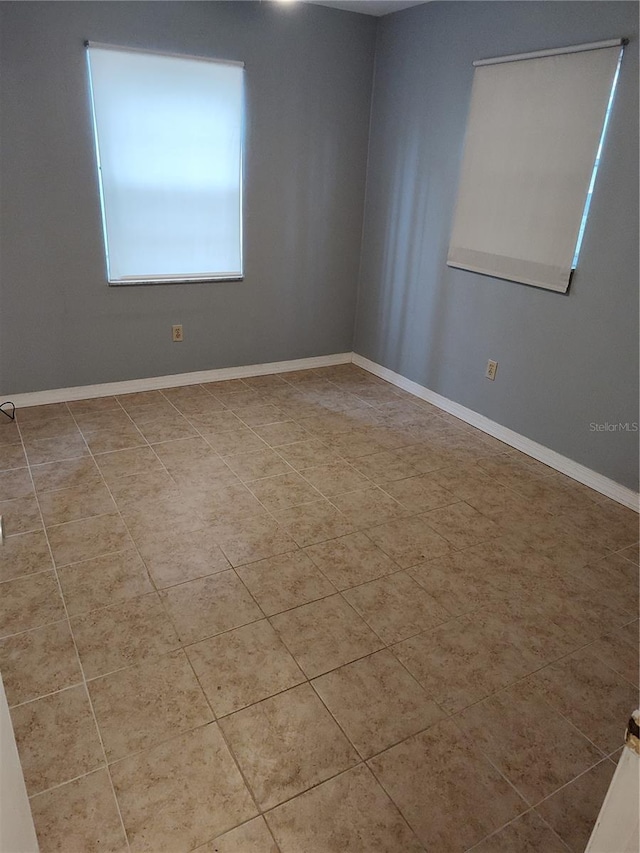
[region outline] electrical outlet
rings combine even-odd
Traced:
[[[172,325],[172,342],[183,342],[183,328],[181,324],[177,325]]]
[[[485,377],[492,381],[495,381],[498,366],[498,362],[493,360],[488,360],[486,369],[485,373]]]

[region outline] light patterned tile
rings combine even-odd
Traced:
[[[269,809],[357,763],[357,755],[310,685],[303,684],[222,719],[220,725],[261,808]]]
[[[103,753],[85,688],[82,684],[12,708],[11,715],[15,736],[28,793],[32,795],[94,770],[104,764]]]
[[[52,561],[47,541],[44,533],[38,531],[8,537],[0,549],[0,581],[10,580],[14,578],[53,568]]]
[[[187,653],[196,674],[215,712],[218,717],[231,713],[296,685],[305,680],[303,674],[267,620],[262,620],[235,629],[188,647]]]
[[[313,562],[304,552],[295,551],[252,563],[238,568],[237,572],[262,610],[268,616],[335,593],[335,587],[318,569]]]
[[[26,702],[73,685],[81,681],[82,677],[75,649],[67,621],[63,620],[38,628],[10,636],[0,640],[0,670],[9,705]]]
[[[306,675],[311,678],[380,649],[383,645],[362,619],[338,594],[273,616],[270,621]]]
[[[160,593],[163,601],[176,627],[179,636],[184,644],[192,643],[261,618],[262,613],[234,571],[225,571],[165,589]]]
[[[447,719],[391,748],[371,760],[368,765],[427,850],[461,853],[526,809],[526,804],[498,772],[473,745],[472,739],[462,735],[453,723]],[[464,812],[464,820],[459,819]]]
[[[341,667],[314,680],[312,685],[341,727],[363,758],[367,758],[416,733],[429,727],[444,716],[442,712],[413,678],[388,650],[384,650]]]
[[[108,761],[112,762],[141,750],[147,749],[170,737],[208,723],[214,717],[184,652],[179,650],[88,682],[88,688]]]
[[[140,754],[125,759],[112,766],[111,773],[132,853],[157,853],[162,850],[177,853],[194,849],[220,834],[256,816],[257,810],[216,724],[216,722],[181,735]]]
[[[283,853],[298,853],[303,850],[326,853],[397,853],[422,853],[423,849],[413,833],[390,800],[365,766],[360,765],[318,786],[269,812],[267,821]]]
[[[339,589],[345,589],[397,571],[398,567],[394,562],[362,533],[354,533],[346,536],[313,545],[304,549],[307,554],[330,581]]]
[[[40,849],[44,853],[68,853],[75,851],[86,853],[126,853],[127,845],[107,770],[101,769],[31,798],[30,805]]]

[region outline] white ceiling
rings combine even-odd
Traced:
[[[375,16],[380,16],[421,4],[429,0],[303,0],[303,2],[308,2],[349,11],[352,11]]]

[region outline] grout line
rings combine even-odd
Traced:
[[[106,752],[102,736],[98,724],[93,704],[87,685],[84,670],[74,634],[72,629],[67,607],[58,573],[58,568],[55,561],[41,509],[38,495],[36,491],[32,473],[29,466],[29,475],[48,547],[59,594],[66,617],[67,625],[74,647],[77,663],[81,674],[84,691],[102,753],[105,768],[106,768],[114,800],[127,850],[130,850],[128,838],[122,815],[111,776],[108,770],[108,764]],[[22,438],[21,430],[18,423],[18,430]],[[66,411],[70,411],[65,403]]]
[[[281,614],[272,614],[271,616],[267,616],[251,592],[243,581],[238,572],[238,570],[246,566],[249,566],[257,562],[260,562],[262,558],[258,560],[253,560],[247,563],[244,563],[238,566],[231,566],[230,569],[224,569],[221,571],[227,571],[232,570],[239,579],[243,585],[248,591],[248,592],[251,597],[256,603],[260,611],[263,615],[261,616],[259,620],[253,620],[248,623],[243,624],[252,624],[255,622],[259,621],[264,618],[268,620],[271,625],[271,619],[276,616]],[[394,653],[392,647],[397,643],[387,643],[380,638],[382,644],[382,648],[366,654],[361,656],[362,657],[357,658],[353,661],[349,661],[345,663],[339,665],[328,671],[328,672],[332,672],[338,669],[351,663],[355,663],[356,660],[360,660],[370,656],[373,654],[376,654],[384,649],[388,649],[394,655],[394,659],[398,660]],[[97,726],[97,722],[89,694],[86,686],[88,681],[92,681],[94,679],[86,679],[79,656],[77,648],[75,641],[75,637],[73,637],[73,632],[71,632],[74,644],[76,651],[76,655],[78,659],[83,677],[83,681],[85,685],[85,689],[86,693],[89,698],[90,706],[92,711],[95,724],[98,731],[98,735],[100,739],[102,745],[102,740],[99,729]],[[425,695],[429,697],[430,701],[434,701],[434,704],[439,707],[443,712],[446,719],[452,719],[456,716],[454,715],[459,713],[459,711],[452,713],[448,713],[438,705],[428,693],[417,680],[413,675],[401,661],[399,661],[400,665],[410,674],[411,678],[419,684],[421,689],[425,692]],[[526,674],[528,675],[523,676],[518,680],[504,687],[487,697],[485,697],[477,702],[471,704],[478,704],[488,699],[492,696],[496,695],[514,686],[514,684],[524,680],[531,677],[534,672]],[[63,594],[62,596],[62,590],[58,576],[58,568],[63,568],[55,566],[57,565],[53,561],[53,566],[60,594],[61,594],[64,607],[66,615],[66,621],[70,628],[70,619],[69,617],[65,599]],[[158,587],[150,573],[147,567],[147,572],[156,594],[158,596],[159,592],[165,589],[171,589],[175,586],[178,586],[191,581],[189,580],[181,581],[179,584],[173,585],[170,587]],[[190,643],[186,644],[182,643],[176,648],[178,648],[185,652],[185,656],[191,665],[191,662],[187,650],[189,647],[209,638],[203,638],[198,640],[194,643]],[[155,456],[159,459],[160,463],[165,471],[166,471],[173,482],[176,482],[175,479],[155,450],[153,445],[148,442],[145,443],[151,448]],[[216,456],[218,456],[225,466],[231,470],[225,461],[225,457],[222,457],[222,455],[216,451],[206,438],[206,436],[204,436],[194,427],[199,437],[204,439],[207,444],[213,449]],[[392,521],[395,519],[388,519],[377,523],[373,525],[368,525],[364,527],[357,526],[357,532],[363,532],[366,536],[366,531],[372,527],[378,526],[380,524],[384,524],[389,522],[387,521]],[[330,446],[325,443],[328,440],[326,434],[321,437],[315,434],[309,434],[309,440],[314,440],[318,441],[325,446]],[[314,676],[313,679],[307,677],[305,673],[302,670],[299,664],[298,665],[305,680],[299,683],[305,683],[309,683],[313,687],[313,680],[318,678],[328,673],[322,673],[317,676]],[[357,613],[348,600],[344,597],[343,593],[347,590],[339,590],[330,594],[330,595],[334,595],[339,594],[346,603],[354,613]],[[269,516],[274,519],[277,524],[279,524],[278,520],[274,514],[274,511],[269,510],[263,503],[256,498],[258,501],[264,508]],[[208,698],[206,693],[203,689],[198,678],[193,669],[193,666],[191,666],[192,669],[200,687],[202,689],[207,702],[211,708],[213,714],[215,719],[215,713]],[[243,422],[241,418],[237,415],[235,411],[233,413],[238,420],[252,432],[253,432],[261,438],[250,425]],[[235,472],[232,472],[240,484],[244,486],[246,491],[253,495],[253,494],[247,484],[235,475]],[[99,474],[113,498],[113,494],[109,485],[103,475],[101,469],[98,468]],[[396,574],[400,572],[406,572],[411,569],[403,569],[402,567],[398,567],[398,570],[381,577],[391,577]],[[38,494],[35,490],[35,486],[32,475],[30,470],[32,466],[28,465],[35,496],[38,503],[38,508],[40,509],[38,498]],[[289,553],[296,553],[300,551],[306,550],[307,546],[300,547],[298,544],[294,539],[295,550]],[[245,778],[232,750],[227,743],[227,746],[232,755],[234,760],[238,766],[238,767],[243,779]],[[278,451],[278,447],[272,447],[265,444],[265,449],[267,448],[274,452],[282,458],[284,458]],[[228,629],[223,632],[220,632],[211,636],[221,636],[221,634],[229,633],[230,631],[237,630],[237,628],[244,626],[236,626],[236,628],[232,628]],[[320,494],[317,501],[323,500],[327,500],[327,502],[333,506],[335,506],[331,501],[331,499],[321,494]],[[286,412],[282,413],[286,415],[286,420],[292,420],[293,422],[297,422],[297,417],[293,416]],[[123,521],[128,531],[129,529],[124,521],[121,510],[119,505],[116,500],[116,505],[117,511]],[[185,417],[185,420],[189,421],[189,416],[185,415],[174,405],[172,401],[167,401],[176,408],[176,411],[180,412],[181,417]],[[304,606],[304,604],[310,604],[314,602],[306,602],[302,605],[296,605],[296,606],[280,612],[281,613],[290,612],[288,611],[293,610],[300,606]],[[339,412],[329,411],[326,413],[332,416],[339,416],[345,413],[344,412],[338,411]],[[385,494],[387,494],[382,487],[381,484],[376,483],[369,478],[368,479],[372,482],[375,487],[381,490]],[[341,460],[351,467],[356,467],[351,464],[351,460],[350,460],[345,457],[341,456]],[[292,471],[299,474],[305,481],[309,482],[304,476],[304,474],[291,466]],[[218,398],[215,398],[215,395],[211,395],[223,405],[223,409],[220,411],[232,411],[227,409],[223,401]],[[398,448],[384,448],[384,450],[393,454],[396,454]],[[543,664],[538,670],[533,670],[536,672],[544,668],[549,665],[552,661],[548,661]],[[275,405],[277,409],[277,404],[267,397],[264,399],[269,399],[268,403],[265,402],[265,405]],[[567,657],[574,653],[579,649],[574,649],[569,652],[560,657]],[[132,540],[134,548],[138,551],[138,555],[140,553],[136,542],[132,535]],[[293,388],[302,392],[302,396],[304,396],[302,389],[296,388],[295,383],[287,383]],[[95,453],[94,455],[89,447],[89,455],[93,460],[95,465],[96,460],[95,459]],[[164,608],[168,619],[173,625],[173,621],[170,614],[166,610],[166,608]],[[413,513],[405,517],[414,517],[423,513],[423,511],[419,512]],[[104,750],[104,745],[102,746],[105,759],[107,770],[109,766],[106,760],[106,753]],[[42,527],[47,538],[47,543],[49,542],[48,538],[47,529],[46,527]],[[278,634],[280,640],[286,648],[288,648],[282,637]],[[67,564],[68,565],[78,565],[86,560],[82,560],[75,563]],[[369,580],[361,582],[363,583],[356,585],[359,586],[372,582]],[[329,779],[327,779],[310,787],[316,787],[320,784],[322,784]],[[114,672],[123,671],[121,670],[126,669],[130,667],[123,667],[117,670],[114,670]],[[286,688],[285,690],[281,691],[277,694],[271,694],[273,695],[277,695],[293,688]],[[458,617],[451,615],[451,617],[448,621],[453,621]],[[583,648],[591,644],[594,641],[590,641],[583,646],[579,648]],[[501,538],[504,534],[503,530],[498,537],[491,537],[494,538]],[[583,734],[580,730],[569,721],[572,726],[578,731]],[[454,553],[460,553],[461,549],[454,549]],[[99,676],[95,676],[98,678],[105,677],[106,673],[104,673]],[[316,567],[320,572],[322,574],[326,577],[320,568],[317,565]],[[251,388],[251,390],[260,393],[260,389],[255,389]],[[394,500],[401,506],[402,506],[393,496],[389,496]],[[320,599],[315,599],[315,601],[321,600],[330,596],[324,596]],[[398,396],[399,401],[403,401],[403,397],[399,395]],[[275,555],[275,557],[268,557],[263,559],[273,559],[279,555]],[[116,803],[118,806],[118,811],[120,814],[119,805],[116,797]],[[104,608],[95,608],[97,609],[87,612],[95,612],[95,610],[99,610]],[[176,736],[186,734],[183,732],[179,732]],[[115,791],[113,788],[113,783],[111,783],[113,792],[115,798]],[[300,794],[295,794],[295,796],[289,799],[293,799],[298,796]],[[314,687],[314,695],[318,695],[317,692]],[[361,766],[359,765],[365,762],[360,762],[354,766]],[[81,433],[85,442],[86,443],[85,435]],[[282,525],[278,525],[284,530],[287,530]],[[146,568],[146,562],[143,558],[143,563]],[[341,773],[335,774],[336,776],[347,771],[341,771]],[[295,656],[290,652],[294,660],[296,660]],[[266,699],[272,697],[265,697],[265,699],[258,701],[265,701]],[[245,707],[249,707],[257,703],[253,703]],[[333,718],[333,715],[327,707],[329,713]],[[382,751],[384,752],[391,747],[385,747],[385,750]],[[629,624],[634,621],[634,619],[630,619]],[[70,689],[71,686],[66,687],[62,689]],[[131,420],[131,417],[127,411],[126,413]],[[338,385],[334,386],[339,389],[341,387]],[[230,716],[227,714],[221,716],[223,717]],[[323,404],[319,401],[318,405],[320,406]],[[208,577],[213,575],[206,575],[202,577]],[[336,722],[340,728],[342,728],[339,723],[338,724],[336,719]],[[167,441],[171,441],[175,439],[172,439],[167,439]],[[417,472],[414,476],[420,476]],[[202,529],[203,529],[208,525],[206,523]],[[358,618],[362,619],[362,617],[358,614]],[[223,734],[223,738],[226,744],[226,740]],[[247,786],[251,792],[251,787],[247,785]],[[262,810],[258,809],[259,813],[262,813]],[[118,399],[118,404],[123,408],[120,403]],[[312,467],[323,467],[321,466],[309,466]],[[353,491],[360,491],[360,489],[352,490]],[[97,771],[93,770],[89,772],[92,773]],[[487,475],[492,477],[492,479],[496,479],[491,475]],[[15,535],[25,535],[23,534],[12,534]],[[600,760],[607,760],[606,757]],[[121,823],[123,818],[120,815]],[[206,392],[209,393],[208,389],[205,389]],[[339,538],[341,537],[333,537],[333,539]],[[27,633],[22,631],[17,633]],[[339,513],[340,511],[336,506],[336,510],[337,509]],[[475,543],[473,546],[467,546],[470,547],[475,547]],[[286,445],[280,445],[281,448]],[[261,479],[269,479],[268,478],[258,478]],[[107,513],[108,516],[113,513]],[[331,539],[323,541],[332,541]],[[220,572],[215,572],[213,574],[217,574]],[[160,600],[162,601],[162,596],[160,596]],[[374,634],[378,633],[376,632],[372,630]],[[555,706],[552,706],[555,712]],[[375,409],[372,405],[370,408]],[[176,438],[175,441],[181,440]],[[121,452],[119,451],[110,451],[113,452]],[[88,458],[86,457],[77,457],[80,458]],[[71,412],[72,418],[73,416],[73,412]],[[138,427],[134,422],[134,426]],[[308,503],[315,502],[316,501],[311,501]],[[354,587],[350,587],[347,589],[351,589]],[[275,511],[280,512],[280,509]],[[140,596],[135,596],[136,599]],[[35,629],[27,629],[30,630],[37,630]],[[335,778],[335,776],[331,776],[333,777],[328,778]],[[345,516],[347,519],[348,521],[348,516]],[[461,550],[468,550],[466,548]],[[29,577],[27,575],[22,577]],[[123,601],[122,604],[127,603]],[[319,697],[321,700],[322,702],[322,697]],[[304,790],[311,790],[311,788]],[[68,461],[66,460],[59,460],[62,461]],[[50,464],[48,463],[41,463],[44,464]],[[445,467],[451,467],[449,466],[442,466]],[[94,559],[92,556],[89,560],[90,559]],[[35,700],[28,700],[31,701],[37,701]],[[291,442],[292,444],[297,442]],[[23,444],[23,450],[24,448],[24,442]],[[377,580],[376,578],[371,580]],[[162,606],[164,607],[164,601]],[[44,626],[38,626],[39,628]],[[423,633],[422,631],[417,633]],[[46,695],[52,695],[51,693]],[[36,698],[42,698],[41,696]],[[323,701],[323,706],[328,707],[325,706]],[[211,725],[208,722],[207,725]],[[586,735],[582,735],[585,737],[586,739]],[[368,766],[365,763],[364,766]],[[89,775],[88,773],[83,775]],[[66,783],[60,783],[65,785]],[[391,799],[392,803],[393,801],[392,797]],[[271,475],[274,476],[279,476],[277,475]],[[507,486],[506,488],[511,489]],[[313,543],[316,544],[321,544],[319,543]],[[25,703],[19,703],[22,704],[27,704]],[[419,441],[415,443],[420,443]],[[343,515],[345,513],[340,513]],[[67,521],[63,523],[68,523]],[[34,532],[33,530],[29,532]],[[63,621],[62,619],[58,621]],[[48,624],[53,624],[52,622]],[[445,624],[444,622],[440,624]],[[470,705],[466,707],[471,707]],[[236,713],[235,711],[231,713]],[[349,742],[351,742],[348,737]],[[147,750],[142,750],[143,752]],[[139,754],[138,752],[134,754]],[[583,772],[588,772],[587,770]],[[36,794],[32,796],[37,796]],[[208,526],[211,526],[210,523]],[[124,823],[123,828],[124,830]],[[286,464],[289,465],[289,463]],[[141,559],[142,558],[140,554]]]

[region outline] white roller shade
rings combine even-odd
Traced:
[[[481,65],[475,69],[462,168],[447,264],[460,268],[563,292],[567,289],[583,213],[622,47],[617,46],[551,55]]]
[[[109,282],[121,284],[154,281],[183,281],[242,277],[242,177],[243,67],[237,64],[90,45],[88,49],[95,134],[101,190],[104,234]]]

